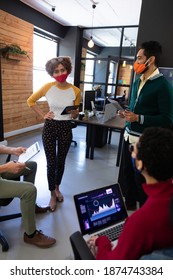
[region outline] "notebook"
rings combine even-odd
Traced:
[[[78,194],[74,195],[74,200],[78,219],[81,232],[85,240],[89,239],[91,235],[107,235],[106,231],[116,232],[117,228],[119,232],[116,236],[112,237],[108,236],[111,241],[117,240],[122,229],[125,221],[128,215],[119,184],[118,183],[93,190]]]
[[[35,142],[35,143],[31,145],[31,146],[27,148],[26,152],[23,153],[19,156],[18,161],[19,162],[26,162],[34,156],[40,151],[39,143],[37,142]]]

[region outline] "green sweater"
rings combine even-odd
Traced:
[[[139,122],[131,122],[133,123],[126,122],[126,130],[131,134],[136,136],[140,136],[145,128],[148,127],[160,126],[161,127],[171,127],[173,123],[173,88],[169,82],[165,78],[161,73],[147,80],[138,97],[137,98],[137,94],[140,82],[140,77],[135,81],[132,88],[132,92],[129,107],[130,111],[133,111],[134,113],[139,115]]]

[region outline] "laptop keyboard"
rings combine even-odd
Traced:
[[[121,232],[124,225],[124,223],[122,223],[120,224],[110,228],[103,231],[98,234],[100,236],[106,235],[110,240],[110,241],[114,241],[114,240],[118,239],[119,236]]]

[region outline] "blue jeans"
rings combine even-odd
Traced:
[[[140,260],[173,260],[173,247],[169,247],[171,248],[167,248],[159,250],[155,250],[150,254],[145,255],[140,258]]]

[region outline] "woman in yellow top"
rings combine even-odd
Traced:
[[[59,57],[49,60],[46,64],[46,70],[50,76],[54,78],[56,82],[51,82],[46,84],[36,92],[29,97],[27,101],[28,106],[30,107],[39,115],[45,120],[42,136],[43,144],[45,152],[47,163],[47,172],[48,184],[51,195],[49,206],[51,211],[55,211],[57,201],[62,202],[63,200],[63,196],[59,189],[64,171],[65,166],[65,162],[68,151],[71,144],[72,136],[72,128],[70,120],[76,118],[79,113],[79,109],[71,110],[69,114],[61,115],[62,112],[66,106],[79,105],[81,98],[80,93],[80,89],[69,83],[66,80],[68,76],[72,70],[72,66],[70,57]],[[45,113],[41,110],[37,104],[37,101],[45,95],[49,106],[49,112]]]

